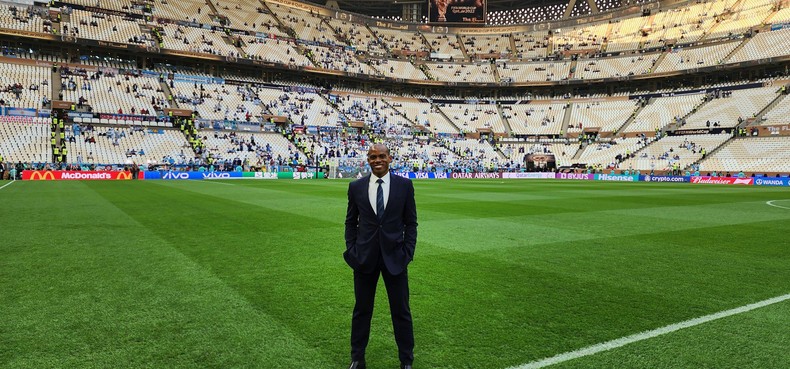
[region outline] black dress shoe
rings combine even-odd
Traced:
[[[364,361],[352,361],[348,369],[366,369],[366,365]]]
[[[413,369],[412,365],[410,364],[401,364],[400,368],[403,369]]]

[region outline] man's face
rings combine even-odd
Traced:
[[[389,164],[391,163],[392,159],[389,154],[389,150],[385,146],[377,144],[372,146],[371,147],[368,152],[367,158],[370,166],[374,175],[378,177],[382,177],[388,173],[389,169]]]

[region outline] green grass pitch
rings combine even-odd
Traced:
[[[0,368],[344,368],[349,360],[350,317],[353,304],[352,273],[342,260],[347,181],[203,181],[73,182],[16,182],[0,190]],[[419,220],[417,252],[409,270],[416,340],[415,369],[504,369],[629,335],[790,293],[790,210],[766,205],[767,200],[790,209],[790,192],[787,188],[537,180],[415,181]],[[788,368],[790,354],[790,300],[557,365],[562,368]],[[397,353],[381,281],[367,358],[369,368],[398,368]]]

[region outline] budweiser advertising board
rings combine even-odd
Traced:
[[[725,177],[691,177],[690,182],[694,184],[712,184],[741,185],[754,185],[754,178],[747,178]]]
[[[26,170],[22,172],[22,179],[25,180],[131,180],[131,173],[122,171],[36,171]]]

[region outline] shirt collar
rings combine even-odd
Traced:
[[[382,179],[384,183],[389,183],[390,179],[390,174],[388,171],[384,176],[379,179]],[[371,173],[371,177],[370,182],[372,183],[376,183],[376,181],[380,178],[375,175],[376,174]]]

